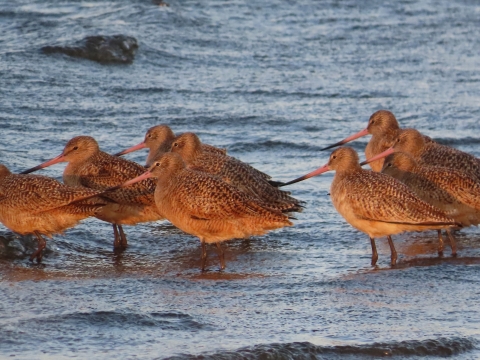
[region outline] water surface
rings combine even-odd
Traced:
[[[288,180],[326,163],[329,154],[318,149],[365,127],[370,114],[383,107],[395,113],[402,126],[416,128],[439,141],[479,156],[480,40],[480,5],[471,1],[342,1],[264,1],[250,4],[240,1],[170,1],[170,7],[159,7],[148,1],[20,1],[0,3],[0,122],[1,126],[0,161],[16,173],[59,154],[67,140],[78,135],[93,135],[105,151],[114,152],[140,142],[149,126],[167,122],[176,132],[196,131],[204,142],[227,148],[229,153],[271,174],[275,179]],[[436,257],[436,233],[406,234],[393,237],[400,257],[395,269],[389,267],[389,249],[385,239],[378,240],[379,260],[377,269],[369,266],[371,251],[367,236],[351,228],[335,211],[328,196],[332,173],[290,187],[294,195],[308,203],[293,226],[247,241],[230,241],[226,250],[227,270],[218,273],[215,251],[210,251],[209,272],[200,274],[200,241],[163,222],[126,227],[130,248],[120,257],[112,255],[112,231],[110,225],[91,219],[48,242],[48,250],[40,266],[27,261],[35,243],[29,238],[18,238],[2,226],[0,232],[0,357],[31,358],[166,358],[185,359],[294,358],[307,359],[392,356],[403,359],[417,356],[471,358],[480,357],[479,262],[478,229],[466,229],[457,234],[459,258]],[[39,49],[47,45],[68,44],[95,34],[135,36],[140,45],[134,64],[107,66],[62,55],[43,55]],[[65,165],[55,165],[41,173],[60,179]],[[138,152],[127,157],[143,164],[146,152]],[[367,138],[351,144],[362,152]]]

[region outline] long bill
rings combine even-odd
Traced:
[[[279,186],[280,187],[288,185],[302,181],[307,179],[321,174],[326,172],[330,170],[328,164],[325,165],[305,175],[291,181],[284,183]]]
[[[32,168],[26,170],[20,173],[21,174],[28,174],[46,167],[62,162],[66,161],[64,156],[63,153],[56,157],[43,163]]]
[[[126,182],[121,185],[121,187],[125,187],[141,181],[145,179],[149,178],[153,176],[152,172],[149,170],[147,171],[141,175]]]
[[[117,190],[121,188],[123,188],[141,181],[154,176],[153,175],[149,170],[139,176],[127,181],[122,184],[105,189],[101,194]]]
[[[381,153],[374,156],[360,163],[361,166],[365,165],[377,160],[384,158],[393,153],[394,153],[394,149],[395,148],[391,147],[390,148]]]
[[[335,147],[339,146],[354,140],[361,137],[365,136],[369,134],[368,129],[369,128],[366,128],[362,130],[338,142],[334,144],[321,149],[319,150],[322,151]]]
[[[115,154],[113,155],[116,156],[120,156],[139,150],[145,148],[146,146],[145,142],[142,142],[138,144],[127,149],[122,151]]]

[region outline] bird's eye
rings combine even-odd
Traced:
[[[172,145],[174,145],[174,147],[178,147],[178,143],[176,142]]]
[[[333,157],[332,155],[332,159],[336,159],[337,158],[335,154]]]
[[[390,163],[388,163],[387,166],[390,167],[393,165]]]
[[[147,134],[147,138],[151,138],[153,136],[151,134]]]
[[[76,146],[72,149],[74,150],[78,150],[78,146]]]
[[[373,120],[371,120],[371,124],[374,124],[376,122]]]
[[[155,164],[156,167],[160,166],[160,164],[161,163],[157,162]]]

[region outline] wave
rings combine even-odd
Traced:
[[[195,321],[190,315],[179,312],[155,312],[144,314],[116,311],[94,311],[92,312],[77,312],[53,316],[47,318],[37,319],[44,324],[54,324],[57,326],[62,323],[74,323],[78,326],[84,325],[91,326],[124,327],[158,327],[167,330],[192,330],[204,328],[202,324]]]
[[[169,360],[184,360],[191,359],[214,360],[228,360],[273,359],[280,360],[303,359],[348,358],[394,357],[402,357],[435,356],[443,357],[456,355],[468,352],[476,349],[477,341],[473,339],[456,337],[452,338],[445,338],[431,339],[420,341],[414,340],[398,342],[384,343],[377,343],[362,345],[324,346],[319,346],[306,342],[298,342],[283,344],[266,344],[243,348],[233,351],[225,351],[212,354],[192,355],[181,355],[165,358]]]
[[[244,142],[238,141],[232,144],[228,144],[228,150],[232,152],[242,152],[246,151],[250,152],[254,151],[271,150],[279,151],[284,150],[311,151],[318,151],[322,148],[319,146],[315,146],[303,143],[268,140],[253,142]]]
[[[334,149],[322,152],[321,149],[326,146],[330,145],[337,140],[334,140],[318,142],[320,145],[304,142],[293,142],[269,140],[263,140],[265,141],[251,142],[243,142],[239,141],[225,145],[224,145],[230,153],[243,152],[266,151],[284,152],[289,153],[295,152],[296,157],[299,152],[304,152],[308,158],[311,153],[323,158],[328,158],[329,155]],[[347,144],[362,155],[366,144],[362,142],[363,143],[357,143]]]
[[[139,313],[120,311],[93,311],[89,312],[80,312],[66,313],[57,315],[43,316],[22,320],[15,324],[9,324],[19,330],[24,330],[27,332],[41,329],[40,334],[53,328],[59,329],[63,328],[68,329],[75,328],[79,329],[84,328],[98,327],[115,328],[144,328],[155,327],[163,330],[176,331],[195,331],[206,328],[210,328],[210,326],[196,321],[189,314],[173,311],[143,313]],[[0,337],[4,331],[0,330]],[[24,329],[26,326],[29,330]],[[36,336],[32,334],[29,336]]]
[[[158,87],[156,86],[143,87],[114,87],[109,89],[117,93],[143,93],[147,94],[164,93],[174,93],[190,95],[190,94],[205,95],[220,95],[224,96],[225,94],[246,96],[284,98],[313,99],[322,98],[333,99],[337,98],[348,99],[365,99],[388,98],[405,98],[401,94],[389,92],[364,92],[360,91],[346,92],[319,92],[315,90],[307,91],[292,91],[276,89],[272,90],[260,89],[244,89],[238,90],[226,88],[216,89],[195,89]]]

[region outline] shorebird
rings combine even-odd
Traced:
[[[419,165],[410,154],[399,152],[388,155],[385,159],[384,166],[382,172],[395,178],[407,185],[417,196],[441,210],[448,216],[452,218],[463,226],[479,225],[480,221],[480,182],[474,177],[461,171],[437,166]],[[448,235],[451,242],[452,250],[452,255],[456,256],[456,247],[454,238],[449,229],[446,229]],[[439,254],[443,253],[443,241],[439,229],[439,237],[440,243]]]
[[[391,146],[402,130],[399,125],[393,113],[387,110],[378,110],[370,116],[367,127],[359,132],[344,139],[334,144],[321,149],[321,151],[342,145],[349,142],[364,136],[371,134],[372,136],[365,149],[365,155],[367,159],[369,159],[378,154],[386,150]],[[381,171],[383,164],[383,158],[368,164],[372,169],[377,172]],[[427,136],[422,135],[425,142],[433,142],[433,140]]]
[[[115,156],[119,156],[145,148],[149,148],[149,151],[146,162],[146,167],[149,167],[155,160],[165,153],[170,151],[172,143],[175,138],[175,135],[169,126],[163,124],[149,128],[145,136],[144,141],[127,149],[115,154]],[[227,153],[226,149],[219,148],[206,144],[202,144],[202,149],[207,152],[211,152],[223,155]]]
[[[271,209],[269,205],[240,191],[233,186],[212,175],[187,168],[179,155],[174,153],[166,153],[158,160],[142,175],[124,183],[121,187],[126,188],[138,182],[151,177],[156,177],[157,181],[155,193],[155,201],[160,212],[175,226],[187,233],[199,237],[202,246],[201,259],[201,269],[205,270],[207,257],[206,244],[216,244],[221,270],[225,268],[224,252],[221,246],[221,242],[235,238],[246,238],[256,235],[264,235],[267,231],[292,225],[287,215],[279,211]]]
[[[78,136],[69,141],[60,155],[22,173],[26,174],[61,162],[69,162],[63,173],[63,183],[72,186],[81,186],[101,191],[124,182],[143,173],[146,169],[137,163],[102,152],[97,142],[94,138],[87,136]],[[154,200],[155,182],[151,179],[139,183],[132,187],[106,193],[104,196],[111,201],[95,216],[99,219],[111,223],[114,231],[114,251],[123,251],[127,246],[127,240],[121,225],[134,225],[141,222],[149,222],[163,219],[163,216],[159,213]]]
[[[397,254],[391,236],[406,231],[421,231],[433,229],[443,229],[458,226],[456,222],[441,211],[419,198],[403,183],[387,175],[362,169],[359,163],[358,155],[352,148],[342,147],[332,152],[328,163],[322,167],[306,175],[286,183],[287,185],[304,180],[331,170],[336,170],[330,191],[332,201],[337,211],[355,228],[367,234],[370,238],[372,250],[372,265],[375,265],[378,257],[374,238],[387,236],[391,251],[391,264],[396,265]]]
[[[216,154],[204,151],[200,140],[197,135],[190,133],[184,133],[176,138],[172,144],[171,151],[179,154],[187,166],[193,169],[206,172],[206,173],[220,177],[224,181],[236,187],[243,192],[250,195],[258,198],[271,206],[276,206],[278,210],[290,209],[295,208],[295,211],[301,211],[301,202],[295,198],[291,197],[289,192],[283,191],[272,185],[269,180],[270,176],[256,169],[249,165],[229,156]]]
[[[41,263],[46,242],[42,235],[50,237],[76,225],[82,220],[90,216],[95,216],[101,211],[105,204],[100,198],[95,197],[101,192],[80,187],[73,187],[62,184],[54,179],[43,176],[12,174],[6,166],[0,164],[0,222],[14,232],[23,235],[33,234],[37,239],[39,248],[30,256],[30,261],[36,260]]]
[[[394,152],[402,152],[410,154],[418,163],[426,165],[433,165],[462,171],[473,176],[480,182],[480,161],[472,155],[450,147],[433,142],[426,142],[422,134],[414,129],[404,129],[399,134],[390,147],[383,152],[376,155],[367,161],[374,161],[383,158]]]

